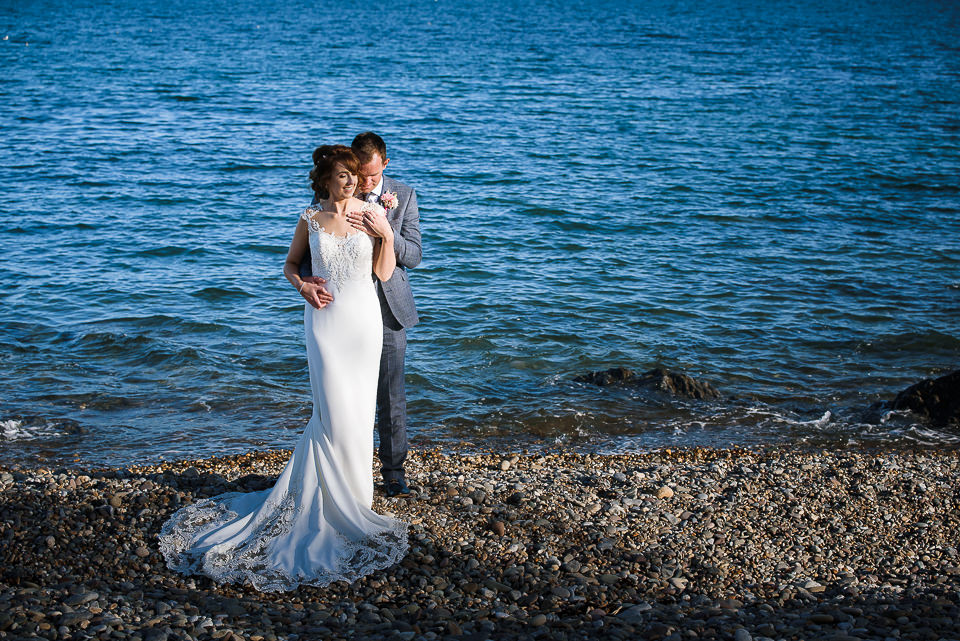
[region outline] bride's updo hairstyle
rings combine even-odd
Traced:
[[[335,165],[339,163],[352,173],[359,176],[360,161],[351,148],[344,145],[324,145],[316,148],[313,154],[314,166],[309,175],[312,188],[318,198],[324,199],[329,197],[327,185],[333,173]]]

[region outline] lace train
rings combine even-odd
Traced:
[[[291,570],[277,565],[270,559],[270,547],[294,530],[294,523],[303,510],[295,493],[285,493],[279,500],[267,499],[258,511],[248,535],[204,548],[197,545],[208,533],[219,530],[241,517],[233,508],[237,503],[257,503],[255,496],[266,492],[245,493],[233,492],[202,500],[182,508],[167,521],[160,532],[160,548],[170,569],[186,574],[204,573],[218,583],[241,582],[247,581],[260,592],[290,591],[303,584],[321,587],[340,580],[352,582],[372,572],[390,567],[400,561],[408,551],[408,523],[382,515],[386,528],[353,541],[336,531],[336,561],[332,567],[318,566],[310,570],[301,567]]]

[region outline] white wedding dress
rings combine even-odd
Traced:
[[[334,301],[319,311],[306,303],[304,316],[307,353],[313,398],[313,414],[277,482],[271,489],[248,493],[234,492],[199,501],[180,509],[164,524],[158,539],[169,568],[188,574],[202,572],[219,583],[248,581],[259,591],[287,591],[301,584],[322,586],[338,580],[350,581],[397,563],[407,553],[407,523],[373,511],[373,435],[376,395],[382,340],[381,311],[372,275],[373,240],[361,231],[339,238],[328,233],[313,219],[316,209],[308,208],[301,216],[308,225],[313,274],[325,278]],[[363,208],[380,208],[375,203]]]

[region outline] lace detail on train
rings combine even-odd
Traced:
[[[337,236],[328,232],[314,217],[319,210],[314,207],[309,207],[300,216],[308,223],[312,273],[324,279],[335,287],[340,288],[347,280],[372,279],[372,262],[373,239],[365,233],[356,231],[344,236]],[[379,207],[375,204],[367,203],[360,210],[364,211]]]
[[[377,570],[389,567],[400,561],[408,550],[408,523],[388,517],[383,517],[383,527],[358,540],[351,540],[339,532],[331,532],[335,550],[331,567],[324,566],[288,568],[276,565],[276,549],[294,530],[303,513],[302,493],[284,493],[279,499],[267,499],[258,510],[258,515],[242,530],[245,535],[206,547],[198,545],[205,535],[219,530],[242,517],[229,506],[247,496],[242,493],[231,493],[199,501],[180,510],[164,525],[159,536],[160,548],[169,568],[185,574],[204,573],[218,583],[247,581],[260,592],[290,591],[302,584],[325,586],[337,581],[352,582]]]
[[[304,303],[305,343],[314,411],[282,472],[270,490],[226,493],[182,507],[163,525],[158,542],[169,568],[184,573],[203,573],[218,582],[248,583],[259,591],[286,591],[303,584],[323,586],[336,581],[350,581],[397,563],[408,551],[408,524],[391,516],[373,511],[373,442],[376,396],[383,335],[380,303],[372,279],[372,239],[362,231],[340,238],[327,234],[307,213],[314,273],[329,280],[335,300],[320,310]]]

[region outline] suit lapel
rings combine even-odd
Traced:
[[[384,193],[390,191],[394,191],[392,188],[392,179],[386,176],[383,176],[383,187],[381,193],[381,198]]]

